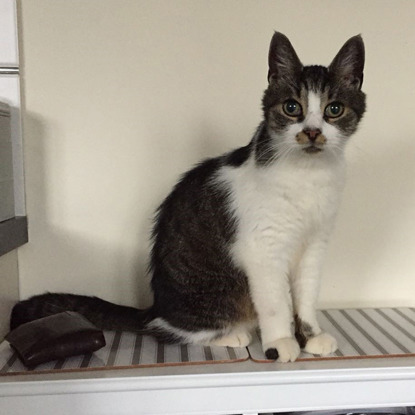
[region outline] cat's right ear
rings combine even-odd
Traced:
[[[269,64],[268,81],[269,82],[283,78],[285,79],[295,77],[302,71],[302,65],[295,51],[288,38],[280,32],[275,32],[271,40],[268,59]]]

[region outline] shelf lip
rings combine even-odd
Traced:
[[[26,216],[17,216],[10,219],[0,222],[0,256],[1,256],[19,247],[28,242],[28,224]]]
[[[402,366],[368,367],[346,367],[343,361],[342,367],[312,369],[309,365],[293,364],[284,369],[284,364],[246,362],[227,364],[140,369],[123,370],[85,373],[86,377],[72,377],[76,373],[59,374],[65,378],[48,375],[32,375],[0,376],[0,406],[10,409],[8,413],[25,415],[28,406],[40,407],[49,401],[50,410],[48,414],[57,413],[72,415],[73,406],[77,407],[80,415],[89,415],[90,406],[95,407],[95,413],[110,415],[117,413],[124,415],[190,414],[194,415],[209,414],[249,413],[253,414],[275,412],[275,408],[286,412],[354,408],[414,406],[415,365],[413,357]]]
[[[5,376],[0,378],[0,397],[28,395],[53,395],[85,393],[126,392],[130,391],[185,390],[205,388],[225,388],[277,386],[287,386],[294,387],[302,385],[317,385],[334,384],[363,383],[374,382],[378,385],[382,383],[391,383],[404,381],[415,382],[415,367],[385,367],[381,368],[326,369],[286,371],[277,370],[268,372],[260,371],[251,371],[236,373],[215,373],[181,374],[145,376],[90,378],[43,380],[41,375],[36,375],[37,380],[22,381],[22,376]],[[259,370],[262,364],[258,364]]]

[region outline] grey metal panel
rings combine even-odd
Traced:
[[[28,236],[27,217],[20,216],[22,217],[15,217],[6,221],[0,222],[0,256],[5,254],[11,251],[28,242]]]

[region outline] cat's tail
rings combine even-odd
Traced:
[[[18,302],[12,310],[10,322],[10,329],[12,330],[25,323],[65,311],[72,311],[77,312],[85,317],[98,328],[104,330],[120,330],[146,333],[146,326],[151,319],[151,308],[142,310],[131,307],[119,305],[103,300],[99,298],[80,295],[51,293],[47,293],[32,297],[26,300]]]

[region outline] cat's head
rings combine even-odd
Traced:
[[[354,36],[345,43],[329,66],[303,66],[286,35],[276,32],[272,39],[269,52],[269,68],[268,77],[269,85],[263,97],[263,108],[269,137],[268,150],[280,155],[299,154],[309,157],[320,157],[324,154],[341,154],[347,140],[356,130],[365,110],[365,95],[361,90],[363,79],[364,55],[364,45],[361,36]]]

